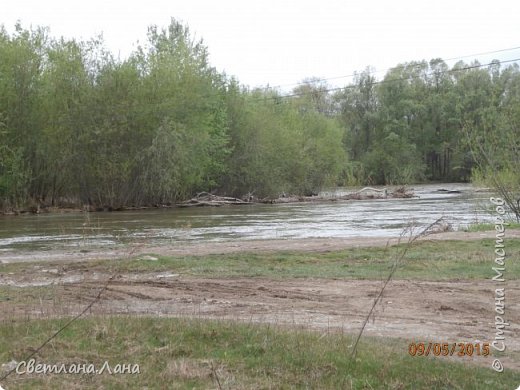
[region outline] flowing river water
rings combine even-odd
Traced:
[[[0,254],[20,250],[29,251],[39,251],[80,248],[84,247],[115,248],[129,243],[144,242],[148,244],[161,245],[199,241],[207,242],[236,240],[335,237],[396,237],[409,225],[426,226],[441,216],[456,230],[473,223],[490,221],[492,216],[485,211],[490,193],[476,191],[470,184],[431,184],[412,186],[416,197],[409,199],[386,199],[359,201],[343,201],[316,203],[274,204],[255,204],[243,206],[159,209],[119,212],[79,213],[58,213],[0,217]],[[353,191],[353,189],[334,189],[332,193],[338,195]]]

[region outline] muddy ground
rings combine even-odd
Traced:
[[[229,278],[206,278],[181,275],[167,272],[127,273],[118,275],[106,284],[110,277],[106,270],[89,267],[87,263],[63,263],[61,258],[52,258],[52,262],[40,266],[37,272],[29,271],[0,275],[0,286],[15,286],[11,294],[22,294],[25,287],[50,286],[52,294],[39,299],[29,299],[30,303],[23,303],[15,296],[0,298],[0,318],[45,318],[78,313],[107,286],[99,301],[88,314],[117,314],[179,316],[235,320],[311,328],[323,332],[341,331],[351,334],[357,333],[383,284],[383,280],[357,280],[305,278],[278,279],[233,277]],[[408,342],[491,342],[494,337],[494,290],[496,283],[489,280],[471,281],[460,280],[439,282],[408,280],[392,280],[366,328],[366,335],[404,339],[401,346],[403,354],[408,352]],[[298,240],[278,242],[249,242],[245,245],[240,244],[204,245],[187,248],[163,248],[162,253],[175,254],[197,254],[284,249],[313,250],[329,250],[355,246],[386,245],[387,239],[370,239],[344,240]],[[505,282],[507,319],[511,325],[506,331],[507,355],[502,360],[506,368],[520,370],[520,288],[517,281]],[[484,236],[492,237],[492,233],[444,233],[427,239],[455,238],[478,239]],[[490,366],[492,358],[481,357],[451,359]],[[134,252],[157,253],[156,249],[145,248]],[[2,256],[4,262],[13,261]],[[74,260],[86,260],[82,257]]]
[[[26,251],[18,249],[9,249],[0,251],[0,264],[20,262],[30,262],[41,261],[73,263],[89,260],[126,258],[151,253],[158,255],[173,255],[180,256],[237,253],[238,252],[274,252],[279,251],[322,252],[338,250],[349,248],[370,247],[378,247],[400,243],[406,243],[409,238],[405,236],[400,238],[374,237],[325,238],[288,239],[266,240],[237,240],[233,241],[182,243],[158,246],[150,244],[146,241],[138,242],[115,248],[109,248],[82,246],[76,247],[69,250],[58,250]],[[493,231],[483,232],[472,232],[454,231],[427,235],[418,240],[480,240],[485,238],[492,239],[496,238]],[[520,238],[520,229],[509,229],[507,233],[507,238]]]

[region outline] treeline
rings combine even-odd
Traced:
[[[508,133],[518,140],[520,112],[520,72],[517,63],[504,67],[497,61],[484,66],[475,61],[469,65],[459,61],[451,69],[439,58],[429,62],[423,61],[400,65],[388,71],[380,83],[368,71],[358,75],[354,83],[336,96],[340,103],[339,117],[345,130],[344,144],[352,160],[359,163],[356,174],[357,180],[379,183],[430,181],[469,181],[474,170],[478,152],[473,146],[478,139],[486,140],[491,148],[497,148],[497,139]],[[485,134],[494,134],[493,139],[489,138]]]
[[[404,64],[390,70],[379,83],[369,71],[358,74],[353,83],[338,91],[317,80],[305,81],[287,96],[276,90],[244,88],[234,79],[216,71],[208,61],[208,52],[202,41],[194,41],[187,27],[173,20],[167,28],[150,27],[147,42],[126,59],[118,59],[105,49],[101,38],[83,42],[50,38],[46,29],[26,30],[19,25],[12,35],[0,29],[0,207],[5,209],[39,205],[86,205],[115,207],[170,204],[202,191],[235,196],[276,196],[281,193],[309,194],[328,186],[348,184],[393,184],[432,180],[468,180],[474,164],[469,143],[465,141],[466,128],[484,128],[498,117],[519,117],[520,78],[518,66],[501,67],[498,62],[486,68],[458,63],[450,70],[442,60]]]

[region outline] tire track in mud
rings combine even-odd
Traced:
[[[382,284],[381,280],[360,280],[301,278],[278,279],[233,277],[225,278],[214,278],[152,272],[148,273],[130,273],[118,275],[109,285],[98,304],[92,308],[91,315],[146,315],[219,319],[268,323],[327,331],[357,332]],[[366,336],[389,337],[428,342],[484,342],[493,340],[494,301],[492,281],[485,280],[422,281],[392,280],[366,329]],[[86,272],[74,269],[53,275],[45,275],[44,279],[33,278],[33,287],[39,286],[45,281],[52,290],[51,298],[42,300],[34,293],[32,299],[38,318],[45,314],[73,315],[101,289],[109,275],[101,272]],[[520,354],[520,326],[520,311],[509,308],[508,350]],[[16,313],[25,319],[30,312],[26,302],[1,300],[0,313]],[[26,275],[9,275],[3,277],[3,285],[24,286],[15,290],[32,290]],[[506,283],[509,303],[520,302],[520,287],[515,280]],[[507,361],[507,367],[520,369],[520,361]],[[480,358],[471,360],[478,364],[488,365],[490,359]],[[407,353],[407,344],[403,342],[403,353]]]

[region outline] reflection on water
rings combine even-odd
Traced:
[[[470,185],[458,184],[414,185],[414,190],[418,198],[406,199],[390,199],[359,201],[343,201],[314,204],[249,205],[212,208],[168,209],[86,214],[82,213],[32,215],[13,217],[0,217],[0,252],[17,248],[34,249],[49,249],[69,247],[99,246],[114,247],[130,242],[142,241],[148,244],[164,244],[197,240],[212,241],[251,239],[300,238],[314,237],[397,236],[411,223],[425,226],[442,216],[457,229],[471,223],[491,220],[491,216],[484,211],[489,194],[474,191]],[[442,189],[462,191],[458,193],[438,192]],[[352,191],[337,189],[332,192],[338,194]]]

